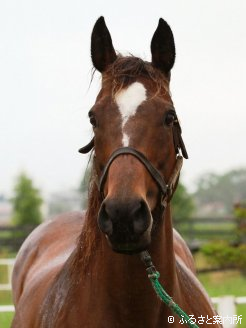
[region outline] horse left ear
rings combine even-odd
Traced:
[[[175,46],[173,34],[171,29],[165,20],[160,18],[158,26],[154,34],[151,42],[152,64],[157,68],[161,70],[164,74],[169,75],[170,71],[174,65],[175,59]]]
[[[100,72],[103,73],[107,68],[107,67],[115,61],[117,57],[116,53],[113,46],[111,36],[105,23],[104,17],[101,16],[96,22],[92,32],[91,41],[91,56],[94,67]]]

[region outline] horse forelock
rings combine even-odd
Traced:
[[[109,66],[107,70],[102,76],[102,83],[103,87],[110,89],[113,97],[119,92],[123,89],[142,78],[149,81],[152,85],[152,87],[155,91],[155,95],[157,95],[169,93],[169,79],[161,71],[157,69],[149,62],[145,61],[140,58],[133,56],[124,56],[118,55],[117,59]]]

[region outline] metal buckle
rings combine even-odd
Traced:
[[[167,208],[167,197],[169,194],[169,187],[167,184],[167,192],[164,196],[162,193],[161,200],[161,204],[165,210],[166,206]]]

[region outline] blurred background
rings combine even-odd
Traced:
[[[1,92],[0,105],[0,306],[12,304],[9,281],[14,257],[25,237],[37,224],[62,212],[86,209],[87,189],[90,172],[89,156],[80,155],[77,150],[91,139],[92,133],[87,115],[100,88],[100,75],[96,73],[92,81],[92,66],[90,58],[90,36],[94,23],[99,16],[104,16],[116,49],[123,54],[133,54],[150,61],[150,42],[160,17],[164,18],[172,28],[176,44],[177,58],[172,74],[171,88],[173,100],[182,125],[184,139],[189,155],[189,160],[185,161],[179,188],[172,203],[175,228],[183,235],[194,255],[201,280],[212,298],[232,294],[236,313],[243,316],[241,327],[246,327],[246,304],[240,304],[239,298],[246,297],[246,162],[245,139],[246,107],[245,89],[246,85],[246,4],[244,0],[209,0],[202,2],[191,0],[184,2],[177,0],[129,1],[117,2],[110,0],[101,1],[61,0],[11,0],[2,0],[0,4],[0,86]],[[0,328],[9,327],[12,311],[0,311]]]

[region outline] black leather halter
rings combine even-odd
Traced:
[[[105,184],[109,168],[112,163],[115,159],[117,157],[124,154],[128,154],[132,155],[138,159],[145,167],[155,181],[159,187],[163,195],[167,193],[167,184],[166,184],[164,179],[160,173],[143,154],[135,149],[130,147],[122,147],[113,152],[108,161],[102,173],[101,177],[99,181],[99,189],[101,193],[103,193],[103,189]]]
[[[113,161],[119,156],[125,154],[131,155],[135,157],[143,164],[158,186],[162,195],[161,200],[162,206],[166,207],[167,202],[169,202],[173,195],[175,187],[178,181],[183,162],[183,158],[189,158],[181,135],[182,132],[177,116],[176,117],[172,127],[173,135],[173,139],[175,151],[177,155],[175,167],[169,180],[167,183],[162,175],[152,164],[145,156],[144,154],[135,149],[131,147],[123,147],[119,148],[112,153],[109,159],[104,168],[99,181],[99,191],[103,196],[103,191],[109,169]],[[94,137],[90,142],[90,143],[83,147],[79,149],[79,152],[84,154],[90,152],[94,147]],[[182,153],[183,157],[180,155],[180,148]]]

